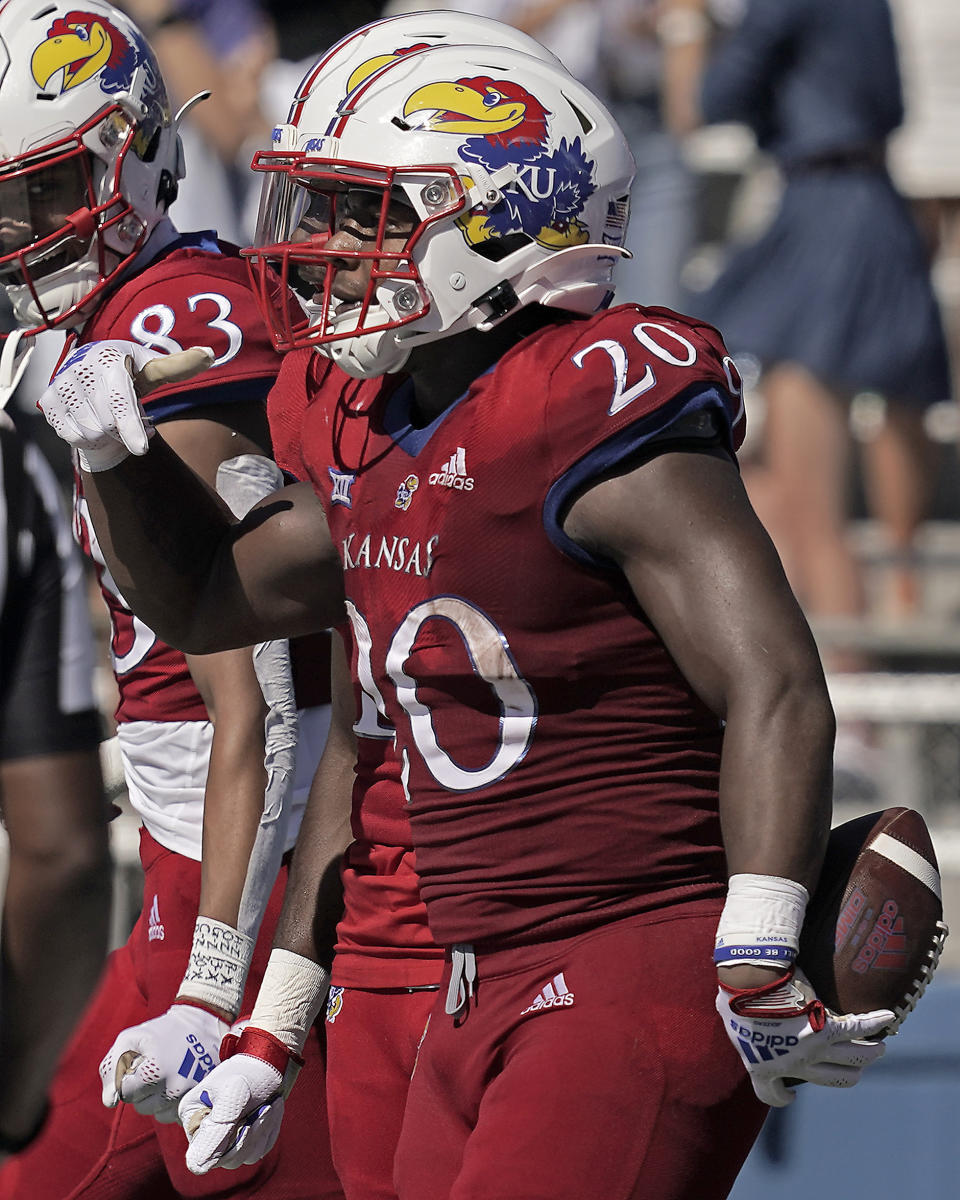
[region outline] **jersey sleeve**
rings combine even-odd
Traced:
[[[268,398],[267,411],[275,460],[288,475],[300,482],[310,478],[302,457],[301,429],[309,398],[308,379],[310,373],[312,350],[293,350],[285,355],[276,383]]]
[[[195,408],[247,402],[264,402],[282,362],[271,343],[240,260],[210,254],[201,264],[193,257],[183,263],[165,262],[161,270],[146,270],[109,302],[84,331],[84,341],[114,338],[136,341],[161,355],[200,345],[212,348],[215,362],[208,370],[188,380],[158,388],[146,398],[143,405],[157,424]]]
[[[699,441],[723,445],[733,456],[743,441],[745,425],[741,378],[716,329],[666,309],[624,306],[583,327],[551,374],[543,412],[544,436],[550,453],[551,485],[544,512],[547,532],[567,553],[584,556],[560,531],[559,518],[573,493],[642,450],[658,444]]]

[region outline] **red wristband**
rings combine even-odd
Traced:
[[[227,1034],[221,1043],[220,1052],[221,1062],[239,1053],[244,1053],[260,1059],[276,1069],[280,1075],[284,1076],[288,1065],[291,1061],[301,1068],[305,1062],[301,1057],[292,1051],[279,1039],[267,1031],[251,1026],[246,1026],[240,1035]]]

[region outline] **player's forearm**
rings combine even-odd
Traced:
[[[232,636],[229,623],[233,611],[228,603],[222,606],[222,622],[205,622],[217,561],[229,542],[232,519],[227,509],[211,490],[156,435],[146,456],[127,458],[112,470],[83,475],[84,491],[102,552],[121,592],[136,614],[171,645],[200,653],[257,640],[238,633]]]
[[[352,758],[339,757],[329,743],[314,779],[294,853],[280,917],[274,939],[274,945],[329,966],[343,904],[341,865],[344,852],[353,839],[350,818],[350,797],[354,779]]]
[[[308,806],[295,849],[281,915],[274,938],[274,945],[329,966],[336,937],[336,927],[343,910],[341,867],[344,851],[353,839],[348,812],[333,822]]]
[[[794,879],[812,890],[818,875],[830,823],[832,799],[832,758],[835,727],[834,717],[818,662],[812,655],[777,672],[746,673],[741,686],[729,699],[721,769],[720,810],[729,874],[750,873]]]
[[[353,731],[356,704],[344,643],[337,633],[331,640],[331,719],[325,746],[314,775],[289,874],[283,907],[273,945],[329,966],[336,937],[336,926],[343,911],[343,897],[340,868],[344,852],[353,839],[351,815],[358,742]]]
[[[252,648],[248,647],[213,655],[187,655],[187,665],[214,724],[204,793],[200,914],[236,928],[252,850],[264,813],[267,778],[264,761],[267,707],[255,673]]]
[[[266,777],[263,762],[262,721],[259,730],[253,729],[244,746],[236,744],[227,749],[217,748],[215,736],[205,794],[201,883],[199,913],[236,927],[251,853],[263,812]],[[237,743],[240,739],[238,731],[230,741]]]

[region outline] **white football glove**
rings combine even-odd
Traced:
[[[115,466],[130,454],[145,455],[153,429],[138,399],[160,384],[187,379],[213,362],[213,352],[203,346],[163,357],[133,341],[112,340],[92,343],[72,350],[37,403],[54,432],[77,451],[81,467],[88,472],[100,472]]]
[[[219,1064],[219,1047],[230,1026],[206,1009],[179,1001],[161,1016],[122,1031],[100,1064],[103,1104],[110,1109],[122,1101],[132,1104],[137,1112],[154,1118],[163,1123],[174,1123],[178,1120],[177,1107],[181,1098]]]
[[[884,1055],[884,1042],[864,1040],[876,1037],[895,1019],[890,1010],[840,1016],[826,1009],[803,974],[793,967],[761,988],[733,989],[720,982],[716,1005],[726,1031],[743,1060],[758,1099],[772,1107],[784,1107],[792,1103],[797,1093],[787,1084],[802,1080],[830,1087],[850,1087],[857,1083],[864,1068]]]
[[[223,1061],[203,1082],[185,1095],[179,1104],[179,1117],[189,1140],[185,1163],[192,1174],[203,1175],[215,1167],[233,1169],[257,1162],[271,1150],[278,1138],[286,1099],[304,1062],[278,1039],[266,1031],[247,1025],[238,1037],[229,1034],[222,1048]]]

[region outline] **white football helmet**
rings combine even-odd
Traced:
[[[246,251],[278,349],[314,345],[349,373],[360,378],[400,369],[414,346],[472,328],[488,329],[522,306],[535,302],[590,313],[610,301],[612,268],[622,249],[634,163],[622,132],[597,98],[541,48],[539,57],[505,46],[498,32],[509,28],[487,20],[497,31],[492,45],[445,45],[393,55],[343,96],[342,72],[334,80],[323,73],[295,100],[288,123],[274,130],[274,149],[257,154],[253,169],[266,172],[255,248]],[[337,228],[337,199],[353,188],[377,194],[380,217],[378,235],[354,252],[326,249],[330,231]],[[370,284],[361,303],[339,303],[330,290],[342,263],[373,260]],[[390,199],[400,199],[415,212],[414,228],[401,252],[381,253]],[[301,292],[301,304],[281,301],[271,269]]]
[[[377,70],[398,58],[415,51],[452,44],[497,46],[518,50],[562,67],[560,60],[537,40],[511,26],[490,18],[454,10],[425,10],[385,17],[361,27],[347,35],[325,52],[308,71],[298,88],[291,107],[288,123],[295,124],[301,104],[321,85],[326,96],[338,90],[342,99]]]
[[[30,332],[80,320],[80,311],[131,261],[175,197],[178,181],[183,175],[183,155],[158,65],[143,35],[124,13],[100,0],[90,0],[79,7],[42,0],[10,0],[0,8],[0,282],[5,287],[19,325]]]

